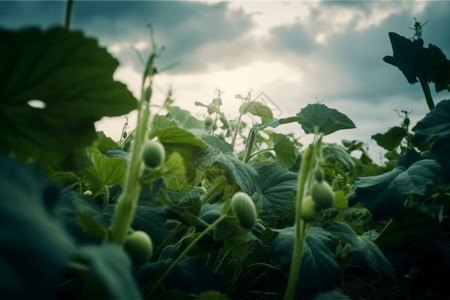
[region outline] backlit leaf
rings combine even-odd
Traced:
[[[113,79],[113,74],[119,63],[103,48],[99,47],[95,39],[85,37],[80,31],[68,31],[61,28],[53,28],[44,32],[36,28],[31,28],[16,32],[0,30],[0,37],[0,100],[0,134],[3,140],[0,147],[0,152],[12,154],[23,160],[37,160],[51,166],[56,166],[77,150],[92,143],[98,137],[93,123],[105,116],[117,116],[125,114],[136,108],[137,101],[125,85]]]

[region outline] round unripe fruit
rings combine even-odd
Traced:
[[[204,120],[204,124],[206,127],[210,127],[213,123],[213,120],[211,116],[206,116]]]
[[[165,157],[165,151],[164,147],[160,142],[154,141],[149,141],[144,144],[143,148],[142,157],[144,162],[147,167],[151,168],[155,168],[159,167],[164,163]]]
[[[301,216],[302,220],[306,222],[310,222],[314,221],[318,214],[318,210],[311,196],[307,196],[303,199],[302,203]]]
[[[311,196],[318,209],[324,209],[329,208],[333,206],[335,201],[334,193],[329,185],[326,181],[318,182],[317,181],[312,185],[311,192]]]
[[[256,210],[255,206],[252,200],[246,193],[242,192],[238,192],[234,194],[231,200],[231,208],[232,208],[236,218],[241,227],[248,230],[252,228],[255,224],[257,219]]]
[[[124,249],[129,255],[135,267],[139,266],[147,262],[150,258],[152,254],[153,250],[153,245],[151,240],[149,236],[143,231],[135,231],[127,236],[124,242]]]

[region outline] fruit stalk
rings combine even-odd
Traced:
[[[215,228],[218,224],[224,220],[228,216],[225,214],[223,214],[217,219],[195,238],[184,250],[172,263],[169,267],[159,278],[152,288],[149,293],[150,299],[154,296],[157,291],[159,287],[167,278],[170,274],[181,261],[203,237]]]

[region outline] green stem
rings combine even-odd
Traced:
[[[150,294],[150,298],[154,296],[154,295],[157,291],[159,287],[167,278],[170,274],[175,268],[178,264],[192,249],[203,237],[211,231],[221,222],[228,216],[226,215],[222,215],[195,238],[184,250],[177,258],[162,275],[163,276],[160,276],[158,280],[150,291],[149,296]]]
[[[253,155],[252,154],[253,149],[255,141],[256,135],[256,131],[252,128],[249,133],[249,135],[247,139],[247,142],[245,152],[245,156],[243,161],[244,163],[248,163],[248,162]]]
[[[287,300],[293,299],[297,280],[300,267],[302,254],[303,250],[304,240],[306,236],[307,227],[301,217],[301,212],[303,197],[304,197],[308,181],[309,175],[312,169],[316,154],[316,142],[312,142],[306,150],[302,161],[301,168],[299,173],[296,202],[296,212],[295,237],[293,255],[288,282],[284,299]]]
[[[426,99],[426,102],[430,111],[435,107],[434,102],[432,97],[430,88],[425,76],[418,76],[419,78],[420,83]]]
[[[141,155],[141,147],[144,142],[150,115],[149,103],[141,101],[141,106],[139,111],[138,122],[135,134],[135,140],[132,149],[131,161],[127,169],[124,186],[123,190],[118,200],[118,202],[110,229],[110,240],[117,243],[122,243],[125,238],[132,221],[137,203],[141,187],[139,179],[141,172],[141,166],[142,162]],[[142,105],[144,106],[142,110]]]
[[[232,142],[233,149],[234,148],[235,142],[238,134],[241,121],[242,115],[242,113],[240,113],[236,127],[233,137]]]
[[[267,149],[263,149],[253,153],[254,154],[251,154],[249,158],[251,158],[259,154],[270,151],[274,150],[276,148],[265,148]]]
[[[72,17],[73,4],[74,0],[67,0],[66,6],[65,17],[64,27],[66,30],[70,30],[71,23]]]

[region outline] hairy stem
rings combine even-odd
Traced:
[[[301,263],[304,241],[307,231],[306,225],[301,217],[302,202],[306,191],[309,175],[314,164],[316,153],[316,144],[314,141],[306,150],[301,164],[301,168],[299,174],[297,191],[296,202],[296,211],[295,236],[293,254],[288,282],[284,299],[287,300],[293,299],[295,292],[295,288]]]
[[[141,147],[145,139],[145,136],[150,115],[150,110],[147,102],[141,103],[141,108],[139,111],[138,122],[136,130],[135,139],[132,149],[132,153],[130,162],[127,171],[123,190],[118,200],[118,202],[110,229],[110,240],[117,243],[121,244],[124,240],[131,225],[141,188],[139,179],[141,172],[141,166],[142,162],[141,157]]]

